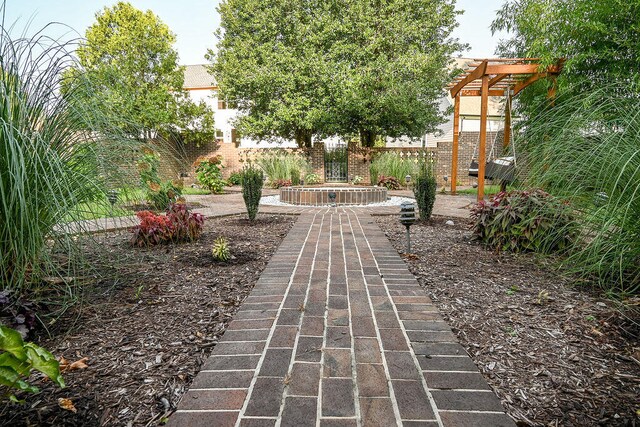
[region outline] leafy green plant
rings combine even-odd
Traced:
[[[216,239],[212,248],[212,255],[215,260],[221,261],[225,262],[229,260],[231,255],[230,252],[228,240],[221,236]]]
[[[402,157],[399,152],[388,151],[380,154],[375,157],[370,166],[371,183],[375,184],[379,182],[381,177],[386,177],[390,176],[395,178],[398,183],[404,183],[407,175],[415,176],[418,169],[418,165],[413,159]]]
[[[243,197],[247,210],[250,221],[253,221],[257,215],[264,181],[264,175],[262,170],[252,165],[249,165],[243,169],[242,176],[242,189]]]
[[[305,177],[304,182],[305,184],[310,185],[318,184],[322,182],[320,176],[314,173],[307,173]]]
[[[181,196],[183,183],[179,180],[162,180],[159,175],[159,166],[160,162],[158,154],[149,149],[145,149],[142,156],[138,162],[138,168],[142,185],[146,192],[146,200],[157,210],[165,210]]]
[[[471,217],[474,221],[473,230],[476,237],[487,246],[497,250],[517,252],[528,251],[544,253],[566,250],[575,237],[575,219],[572,210],[569,205],[541,190],[515,191],[499,193],[487,202],[483,201],[476,204],[471,211]]]
[[[357,175],[353,177],[352,184],[354,185],[358,185],[362,183],[364,179],[363,178],[363,177]]]
[[[385,176],[383,175],[379,177],[377,185],[385,187],[390,190],[398,190],[402,188],[402,187],[398,179],[392,176]]]
[[[225,186],[226,182],[222,177],[222,168],[225,168],[222,164],[222,156],[217,155],[209,157],[201,158],[195,161],[197,179],[200,184],[215,194],[222,194]]]
[[[415,180],[413,191],[419,210],[419,215],[421,220],[428,220],[431,216],[435,202],[437,185],[436,179],[433,173],[432,165],[425,162],[420,168],[417,176]]]
[[[240,171],[236,171],[232,172],[227,180],[227,184],[235,186],[236,185],[241,185],[242,177],[242,172]]]
[[[22,338],[19,332],[7,327],[0,325],[0,384],[12,389],[34,393],[40,391],[37,387],[31,384],[27,381],[32,371],[38,371],[44,374],[56,384],[61,387],[65,387],[64,381],[60,373],[59,363],[52,354],[45,349],[32,343],[25,343]],[[18,401],[12,393],[8,397],[14,401]]]

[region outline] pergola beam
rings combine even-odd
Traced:
[[[483,62],[464,78],[453,87],[450,91],[452,98],[457,96],[461,89],[469,83],[480,78],[485,75],[488,62],[489,61],[485,60]]]

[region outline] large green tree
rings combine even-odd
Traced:
[[[640,1],[616,0],[603,1],[581,0],[510,0],[503,5],[491,26],[493,31],[504,30],[511,36],[500,43],[497,49],[499,55],[515,57],[538,57],[547,65],[563,57],[567,61],[558,80],[559,94],[565,94],[589,92],[600,86],[617,82],[621,96],[632,95],[637,92],[640,75],[637,70],[640,63]],[[520,97],[521,110],[525,111],[536,104],[536,97],[543,96],[549,81],[541,81]]]
[[[225,0],[220,4],[221,25],[217,52],[210,52],[214,71],[223,96],[235,102],[242,113],[238,123],[241,133],[258,137],[275,136],[295,139],[299,145],[310,146],[312,134],[349,136],[360,133],[364,145],[373,145],[376,135],[395,136],[420,136],[435,129],[443,120],[437,101],[448,78],[446,67],[452,53],[463,47],[450,37],[457,13],[452,0]]]
[[[183,89],[184,69],[178,65],[178,55],[173,47],[175,36],[166,25],[150,10],[143,12],[123,1],[111,7],[106,7],[96,14],[96,22],[87,29],[85,39],[77,51],[80,65],[72,71],[83,74],[89,82],[91,90],[85,94],[92,103],[119,117],[121,126],[133,134],[148,139],[163,133],[174,135],[183,134],[187,139],[199,141],[213,136],[213,113],[204,103],[194,104]]]

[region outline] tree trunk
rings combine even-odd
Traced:
[[[299,148],[312,148],[312,139],[313,131],[309,129],[296,129],[295,134],[295,139],[297,144]]]
[[[360,138],[361,146],[364,147],[370,147],[368,148],[374,147],[376,136],[375,132],[368,130],[360,129]]]

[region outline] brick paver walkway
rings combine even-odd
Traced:
[[[514,426],[513,422],[503,412],[501,404],[427,296],[368,213],[350,209],[318,209],[302,214],[271,260],[251,294],[244,303],[170,420],[170,426],[296,426]]]

